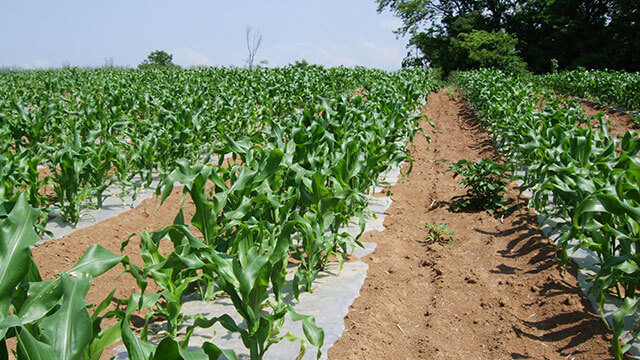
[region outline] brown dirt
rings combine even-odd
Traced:
[[[447,207],[453,196],[464,194],[451,174],[444,171],[449,164],[464,158],[472,160],[494,155],[489,139],[479,128],[468,106],[462,99],[454,101],[443,90],[430,96],[424,112],[436,126],[435,131],[423,122],[432,139],[430,146],[422,136],[415,138],[414,170],[407,180],[400,181],[391,191],[393,202],[385,222],[386,230],[380,233],[372,232],[365,234],[362,240],[378,243],[375,252],[363,259],[370,265],[365,283],[345,320],[346,332],[329,351],[329,359],[602,359],[612,357],[609,351],[610,334],[577,286],[575,266],[569,265],[566,272],[555,256],[555,248],[542,237],[533,214],[524,207],[503,218],[483,212],[450,212]],[[426,223],[447,223],[455,235],[453,246],[446,243],[426,244]],[[517,194],[513,189],[509,197],[515,199]]]
[[[58,199],[51,184],[46,184],[41,188],[37,191],[42,195],[46,195],[49,201],[53,203],[57,201]],[[53,174],[50,169],[50,168],[46,166],[38,169],[39,175],[39,180],[44,180],[47,178],[51,178]]]
[[[584,100],[580,100],[581,103],[585,111],[589,116],[593,116],[602,113],[608,118],[611,123],[609,130],[612,136],[623,136],[627,130],[638,130],[634,128],[634,123],[631,119],[631,115],[627,113],[600,106],[598,104]]]

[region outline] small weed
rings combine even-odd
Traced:
[[[448,89],[447,92],[447,94],[451,100],[456,101],[458,99],[459,95],[456,90]]]
[[[640,129],[640,115],[633,115],[635,116],[631,116],[630,121],[631,119],[632,124],[632,128],[635,129]]]
[[[428,230],[427,238],[426,239],[427,243],[444,242],[448,240],[453,245],[453,241],[454,233],[448,229],[448,224],[430,223],[425,224]]]

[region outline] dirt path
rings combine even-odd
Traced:
[[[555,248],[541,237],[533,214],[524,209],[502,219],[483,212],[469,213],[452,213],[447,209],[452,196],[464,194],[451,174],[444,172],[449,164],[464,158],[471,160],[494,155],[488,137],[479,130],[468,106],[461,100],[454,101],[443,90],[430,96],[424,112],[436,125],[436,131],[423,124],[432,138],[430,147],[422,136],[416,137],[413,174],[392,189],[393,202],[385,222],[386,230],[380,233],[367,233],[362,240],[377,242],[376,252],[363,259],[371,266],[360,296],[354,303],[345,321],[346,330],[342,337],[329,351],[329,359],[611,359],[609,351],[609,332],[576,286],[575,268],[571,266],[564,273],[560,262],[554,258]],[[447,223],[455,235],[453,244],[426,244],[425,223]],[[515,199],[517,193],[513,190],[509,196]]]

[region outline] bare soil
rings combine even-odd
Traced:
[[[345,320],[346,332],[329,351],[329,359],[611,359],[609,348],[610,334],[577,285],[575,265],[571,264],[565,269],[556,257],[555,247],[544,239],[537,226],[535,215],[522,203],[516,203],[517,191],[511,190],[512,206],[521,206],[510,214],[491,215],[485,212],[451,212],[448,206],[454,196],[464,194],[450,172],[444,172],[450,163],[464,158],[472,161],[496,155],[487,135],[481,132],[469,107],[462,99],[454,100],[443,90],[430,96],[423,111],[436,126],[434,131],[423,121],[423,126],[431,137],[431,144],[422,136],[415,138],[414,173],[391,189],[393,201],[384,224],[386,231],[367,233],[362,240],[378,243],[375,252],[363,259],[370,265],[365,283]],[[427,244],[425,223],[446,223],[454,233],[454,242]]]
[[[611,135],[616,136],[623,136],[627,130],[639,130],[634,128],[635,124],[631,118],[632,116],[625,112],[614,110],[610,108],[600,106],[596,103],[584,100],[580,100],[581,103],[585,111],[589,116],[593,116],[602,113],[606,119],[610,120],[610,125],[609,130]]]
[[[452,197],[464,193],[446,169],[450,163],[464,158],[472,160],[495,155],[488,137],[480,131],[470,109],[462,99],[453,100],[443,90],[430,96],[424,112],[436,125],[435,131],[424,121],[422,125],[432,138],[430,146],[422,135],[416,136],[414,152],[414,169],[410,176],[391,189],[393,202],[385,222],[386,231],[367,233],[362,240],[376,242],[378,246],[375,252],[364,259],[370,266],[367,279],[345,322],[347,328],[343,336],[329,351],[329,359],[602,359],[609,358],[609,333],[577,287],[575,268],[571,265],[565,270],[554,256],[556,250],[542,236],[537,227],[534,215],[525,208],[503,218],[482,212],[453,213],[447,209]],[[33,254],[44,279],[50,279],[74,265],[90,245],[97,243],[118,254],[121,245],[131,234],[159,229],[171,224],[178,211],[182,188],[177,186],[162,206],[156,198],[144,200],[138,207],[105,221],[34,248]],[[115,287],[117,298],[126,298],[138,289],[131,276],[122,274],[122,267],[116,267],[94,281],[87,302],[97,304]],[[426,222],[446,223],[455,234],[453,246],[446,243],[426,244]],[[138,240],[135,236],[124,252],[136,263],[141,264]],[[193,210],[187,202],[184,216],[189,217]],[[113,351],[107,351],[102,358],[113,356]],[[515,199],[516,191],[509,195]]]

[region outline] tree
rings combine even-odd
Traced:
[[[248,25],[245,30],[246,44],[248,52],[248,56],[245,60],[247,68],[250,70],[254,70],[255,66],[255,61],[256,55],[261,45],[263,38],[261,34],[257,31],[255,31]]]
[[[640,71],[640,59],[637,55],[640,48],[640,1],[634,0],[527,0],[522,8],[506,24],[507,31],[518,35],[522,56],[536,72],[550,71],[550,58],[556,58],[561,68],[570,69],[581,67],[600,69],[624,69],[628,71]]]
[[[103,68],[109,69],[113,69],[114,67],[114,61],[113,57],[108,57],[106,58],[104,63]]]
[[[557,59],[560,68],[570,69],[578,67],[621,69],[632,71],[640,71],[640,58],[636,55],[640,47],[640,1],[636,0],[419,0],[375,0],[378,6],[378,13],[387,10],[403,21],[403,25],[395,31],[396,35],[409,35],[409,48],[417,50],[418,55],[412,50],[402,64],[408,66],[430,66],[442,68],[444,73],[477,65],[477,60],[468,58],[469,52],[461,50],[459,41],[475,42],[490,35],[506,44],[504,35],[500,35],[501,30],[515,41],[515,54],[509,50],[505,57],[520,56],[534,72],[550,71],[551,59]],[[473,30],[484,31],[470,37],[462,34],[470,34]],[[501,46],[494,50],[507,50]]]
[[[303,60],[296,60],[293,64],[289,64],[289,66],[296,68],[315,69],[321,69],[325,68],[321,65],[317,64],[311,64],[305,59],[301,59]]]
[[[155,50],[149,54],[147,58],[138,66],[140,69],[159,68],[176,68],[180,66],[178,66],[172,62],[173,55],[166,52],[162,50]]]
[[[614,59],[615,63],[610,66],[613,68],[640,71],[640,57],[638,54],[640,47],[640,3],[636,0],[617,0],[610,6],[609,16],[611,20],[607,27],[612,30],[611,35],[615,36],[616,41],[610,43],[606,51],[614,55]]]
[[[456,39],[452,39],[452,45],[455,51],[464,54],[467,61],[466,68],[497,68],[513,74],[522,74],[526,72],[527,65],[518,55],[516,48],[517,40],[502,30],[495,32],[489,32],[482,30],[472,30],[471,32],[459,34]]]
[[[504,65],[507,58],[514,64],[525,64],[519,59],[515,45],[518,41],[507,34],[500,32],[508,17],[515,9],[515,0],[377,0],[379,13],[387,9],[403,21],[403,25],[394,32],[399,35],[410,35],[408,47],[415,49],[418,53],[411,51],[403,62],[403,66],[430,66],[441,69],[445,76],[455,70],[467,70],[488,62],[495,63],[497,58],[501,58],[500,64]],[[474,31],[483,31],[468,37],[462,34],[470,34]],[[495,61],[487,61],[490,56]],[[468,57],[473,53],[474,59]],[[512,66],[513,70],[520,66]]]

